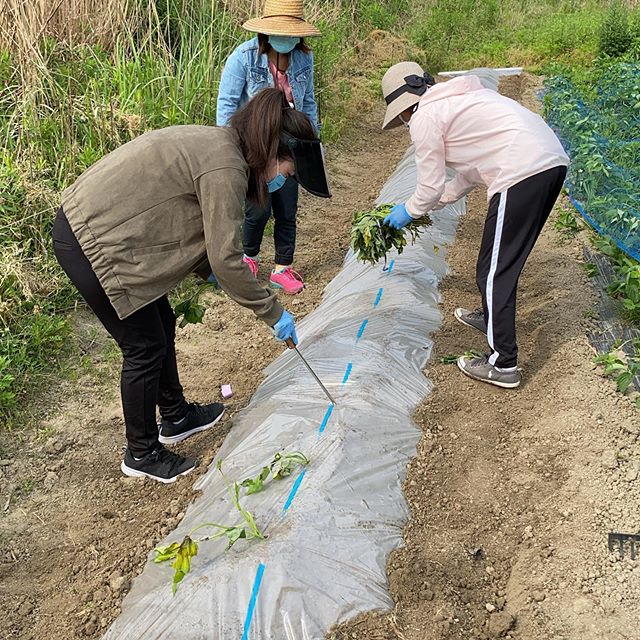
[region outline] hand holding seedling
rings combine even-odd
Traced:
[[[425,227],[431,225],[431,220],[428,216],[408,221],[400,228],[396,228],[382,223],[392,215],[392,211],[403,205],[393,206],[389,204],[385,204],[368,211],[356,212],[352,220],[351,246],[356,254],[358,260],[374,264],[386,256],[391,249],[395,248],[400,255],[407,243],[405,231],[409,231],[413,243],[420,236]]]

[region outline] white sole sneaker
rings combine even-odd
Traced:
[[[519,387],[521,380],[519,379],[513,382],[509,382],[496,378],[486,377],[474,374],[466,369],[464,366],[465,357],[463,356],[458,359],[457,364],[458,368],[467,376],[472,379],[494,385],[503,388],[513,389]],[[492,375],[490,371],[488,375]]]
[[[178,434],[174,436],[162,436],[161,430],[159,436],[159,442],[165,445],[169,445],[178,443],[199,432],[205,431],[218,423],[225,414],[225,410],[223,410],[221,414],[213,421],[204,425],[201,425],[183,433]]]
[[[121,463],[121,470],[125,476],[137,478],[147,477],[164,484],[170,484],[175,482],[180,477],[187,475],[193,471],[196,467],[194,466],[179,474],[170,478],[163,478],[138,470],[128,467],[123,460]]]

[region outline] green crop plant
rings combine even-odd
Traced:
[[[232,525],[208,522],[197,525],[186,535],[181,543],[177,542],[156,547],[154,562],[161,563],[173,560],[172,566],[174,570],[172,589],[175,596],[178,585],[190,570],[192,558],[197,555],[200,543],[226,537],[228,550],[239,540],[264,539],[264,535],[258,526],[252,513],[243,507],[240,501],[240,486],[247,488],[247,494],[255,493],[264,489],[264,483],[271,473],[274,480],[279,480],[291,475],[297,466],[306,466],[310,461],[302,452],[277,452],[270,463],[264,467],[256,478],[246,480],[241,483],[230,481],[222,469],[222,459],[217,462],[216,467],[221,475],[229,497],[242,519],[240,523]],[[198,540],[193,539],[194,534],[203,529],[213,529],[213,532]]]
[[[581,227],[575,214],[570,208],[563,207],[560,211],[554,225],[555,230],[559,232],[563,236],[567,238],[573,237],[580,231]]]
[[[623,394],[627,393],[633,382],[634,378],[640,374],[640,339],[633,340],[634,355],[627,354],[623,349],[629,342],[621,344],[607,352],[594,357],[593,362],[603,366],[603,375],[607,377],[611,377],[615,382],[618,391]],[[636,400],[636,404],[640,409],[640,395]]]
[[[241,482],[241,486],[245,488],[247,495],[253,494],[262,491],[270,474],[274,480],[281,480],[291,475],[297,466],[305,466],[309,463],[309,459],[301,452],[280,452],[275,454],[273,460],[267,465],[263,467],[258,475],[252,478],[247,478]]]
[[[462,356],[468,358],[475,358],[482,357],[484,354],[481,352],[474,349],[470,349],[462,354],[451,354],[443,356],[439,359],[439,363],[448,365],[457,363],[458,359]]]
[[[355,253],[358,260],[375,264],[384,257],[386,263],[387,253],[394,248],[400,255],[407,243],[407,231],[413,242],[419,237],[426,227],[432,223],[428,215],[410,222],[404,229],[394,229],[382,222],[389,213],[394,205],[384,204],[373,209],[354,213],[352,220],[351,246]]]
[[[180,320],[179,327],[183,328],[188,324],[195,324],[202,323],[205,315],[206,307],[200,303],[200,298],[202,294],[208,290],[216,290],[217,284],[206,282],[196,286],[195,291],[189,291],[185,297],[178,301],[174,307],[174,313],[177,320]]]
[[[607,237],[600,237],[594,235],[591,240],[596,248],[610,259],[616,276],[615,280],[607,287],[608,294],[620,303],[621,314],[627,321],[640,327],[640,263],[627,255],[620,249]]]

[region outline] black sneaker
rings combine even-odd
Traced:
[[[465,325],[476,329],[486,334],[487,332],[487,328],[484,316],[484,312],[482,308],[472,311],[462,308],[456,308],[454,312],[455,318],[461,323]]]
[[[196,433],[203,431],[215,425],[221,419],[224,414],[224,405],[220,403],[214,403],[206,405],[201,405],[197,403],[188,403],[188,413],[182,421],[175,423],[165,420],[161,421],[159,433],[159,441],[163,444],[173,444],[181,441]]]
[[[168,450],[160,444],[155,450],[138,460],[131,454],[128,448],[125,452],[124,458],[121,464],[121,469],[124,474],[131,477],[148,477],[163,483],[173,483],[179,477],[190,473],[197,465],[197,461],[193,459],[184,457]]]

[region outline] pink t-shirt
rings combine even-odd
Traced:
[[[269,61],[270,69],[275,82],[275,87],[283,91],[288,102],[293,109],[294,103],[292,91],[287,77],[286,72],[280,71],[273,62]]]

